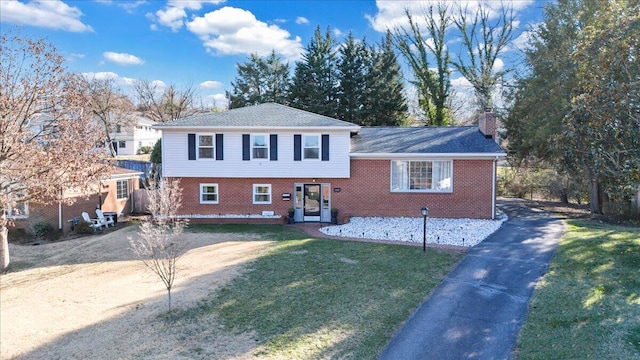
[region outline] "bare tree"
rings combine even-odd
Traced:
[[[121,129],[132,131],[135,125],[136,119],[134,112],[135,108],[131,100],[118,89],[114,78],[108,78],[100,79],[94,78],[87,79],[89,88],[91,95],[91,107],[96,120],[99,121],[104,130],[105,137],[112,156],[117,155],[112,143],[111,133],[116,132]]]
[[[445,40],[445,33],[451,22],[449,6],[444,3],[439,3],[434,13],[434,7],[430,6],[424,17],[427,29],[426,37],[417,22],[415,22],[409,10],[404,9],[409,23],[410,31],[403,29],[397,29],[394,36],[396,46],[408,62],[415,78],[412,82],[418,90],[420,108],[424,111],[426,119],[426,125],[442,126],[452,123],[452,112],[448,106],[451,95],[450,68],[450,57]],[[434,71],[430,65],[430,58],[434,58],[436,67]]]
[[[458,17],[454,19],[454,23],[462,35],[464,50],[464,56],[459,54],[456,61],[450,62],[473,86],[476,99],[480,110],[493,106],[493,94],[499,81],[508,72],[504,70],[495,70],[494,68],[499,55],[503,52],[511,40],[514,18],[512,5],[507,6],[501,2],[499,15],[495,23],[490,22],[491,11],[485,0],[479,4],[472,20],[468,18],[469,11],[468,6],[458,8]]]
[[[25,37],[14,31],[8,31],[0,37],[0,239],[2,243],[0,250],[0,265],[3,270],[9,265],[8,226],[13,215],[30,202],[46,203],[56,201],[73,201],[60,196],[65,188],[88,190],[111,172],[111,166],[101,158],[104,134],[92,119],[90,99],[85,80],[66,71],[63,65],[64,61],[55,48],[44,40]]]
[[[149,201],[148,210],[151,214],[151,217],[141,222],[139,236],[135,238],[129,238],[131,249],[141,259],[145,266],[160,278],[167,290],[169,311],[171,309],[171,292],[178,268],[176,264],[185,251],[185,244],[179,241],[179,236],[187,225],[187,220],[176,217],[177,210],[180,208],[182,200],[182,191],[179,180],[173,179],[163,179],[149,191]]]
[[[192,85],[179,89],[176,85],[172,84],[165,88],[159,86],[157,83],[146,80],[139,80],[134,83],[134,87],[138,98],[138,108],[143,112],[145,116],[157,122],[166,122],[193,115],[199,112],[195,102],[196,94],[196,89]]]

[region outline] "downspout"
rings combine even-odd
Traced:
[[[60,191],[60,197],[58,203],[58,228],[59,230],[63,230],[63,221],[62,207],[62,203],[63,191],[61,186]]]
[[[63,218],[62,211],[62,202],[60,199],[58,202],[58,228],[59,230],[63,230],[63,226],[62,219]]]
[[[496,215],[496,179],[497,165],[498,157],[496,156],[493,162],[492,177],[492,212],[491,219],[495,221]]]
[[[135,209],[134,204],[133,187],[133,183],[132,183],[134,179],[130,179],[128,180],[129,184],[128,188],[130,193],[129,195],[130,201],[130,214],[133,214]]]

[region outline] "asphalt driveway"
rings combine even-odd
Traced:
[[[513,200],[500,205],[501,209],[509,216],[509,220],[497,231],[478,245],[470,249],[467,255],[455,269],[450,273],[393,337],[380,355],[379,360],[442,359],[510,359],[517,336],[528,310],[528,304],[537,283],[546,270],[565,228],[564,222],[542,211],[529,208]]]

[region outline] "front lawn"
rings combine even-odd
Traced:
[[[308,359],[313,358],[340,358],[373,359],[402,323],[461,258],[465,254],[429,249],[425,254],[419,247],[313,239],[291,227],[273,226],[192,226],[189,231],[256,232],[279,240],[272,251],[254,261],[247,272],[213,294],[197,307],[183,310],[177,314],[178,321],[196,322],[213,314],[229,332],[253,334],[260,347],[255,356],[262,358]]]
[[[586,221],[569,221],[570,229],[561,242],[548,272],[535,294],[530,305],[530,312],[521,332],[516,351],[517,359],[640,359],[640,229],[607,225]]]

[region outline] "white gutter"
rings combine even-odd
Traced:
[[[176,130],[183,131],[187,130],[196,131],[214,131],[221,130],[226,131],[233,130],[241,132],[250,132],[250,130],[290,130],[305,133],[303,132],[311,130],[330,131],[342,131],[357,132],[362,127],[358,126],[279,126],[227,126],[205,125],[155,125],[151,128],[158,130]]]
[[[482,159],[493,160],[502,157],[506,157],[507,153],[350,153],[350,158],[361,159],[422,159],[426,158],[433,159]]]

